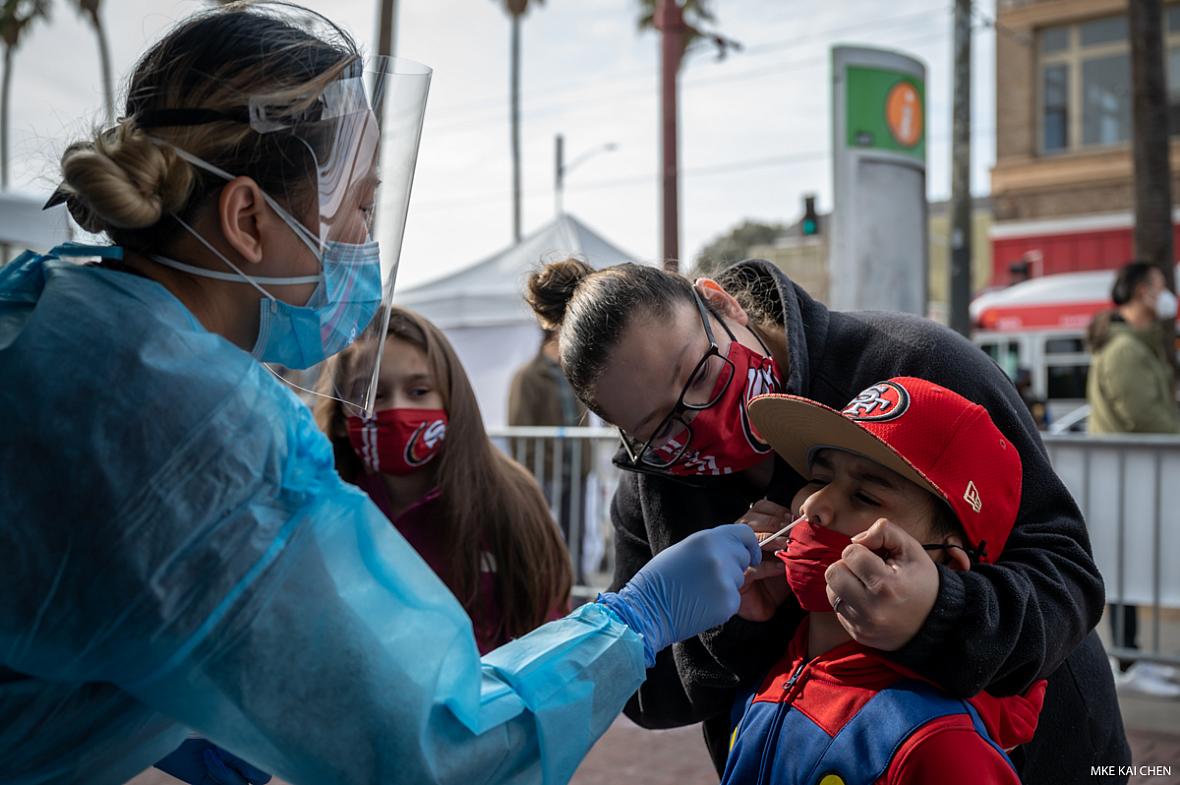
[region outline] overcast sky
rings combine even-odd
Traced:
[[[861,44],[897,48],[927,65],[928,193],[933,200],[949,194],[952,0],[833,0],[715,0],[719,29],[746,48],[720,64],[707,51],[691,56],[681,74],[681,256],[690,259],[709,241],[745,218],[790,222],[800,215],[802,194],[815,191],[824,210],[831,205],[830,48],[833,44]],[[658,128],[658,37],[636,31],[636,0],[550,0],[527,15],[522,34],[523,221],[526,234],[553,218],[554,134],[565,134],[566,162],[603,143],[617,143],[618,151],[594,157],[567,175],[565,208],[638,259],[654,259],[659,253]],[[511,169],[508,114],[509,24],[500,0],[399,0],[398,54],[430,65],[434,72],[403,253],[399,286],[422,282],[500,250],[511,242]],[[60,2],[51,22],[33,30],[16,57],[12,101],[12,183],[22,191],[49,193],[61,150],[102,117],[97,44],[83,20]],[[204,4],[190,0],[106,0],[104,13],[120,87],[139,54],[171,25]],[[972,191],[986,194],[994,153],[994,32],[984,23],[994,16],[994,0],[983,1],[974,38]],[[337,20],[369,48],[373,47],[377,0],[307,0],[305,4]]]

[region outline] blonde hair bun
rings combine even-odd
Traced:
[[[97,134],[93,141],[76,143],[68,148],[62,158],[63,190],[70,194],[69,205],[74,218],[86,231],[97,232],[112,229],[139,229],[154,226],[165,214],[182,209],[189,199],[195,177],[191,166],[177,155],[171,147],[157,144],[130,120],[123,120],[118,125]]]

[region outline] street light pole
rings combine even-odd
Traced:
[[[592,148],[574,159],[568,165],[564,163],[564,136],[558,133],[555,137],[555,208],[558,216],[563,214],[563,192],[565,175],[581,164],[599,154],[606,152],[614,152],[618,146],[614,141]]]

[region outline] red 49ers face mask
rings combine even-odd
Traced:
[[[682,476],[721,475],[743,471],[766,459],[772,450],[753,431],[746,407],[750,400],[760,395],[779,392],[781,388],[779,369],[772,357],[762,355],[733,339],[727,358],[734,366],[733,377],[721,398],[709,408],[695,412],[690,424],[692,437],[683,456],[665,471]],[[669,442],[663,449],[679,449],[678,441],[687,435],[682,433]]]
[[[438,453],[443,445],[447,423],[446,411],[439,409],[419,409],[395,408],[378,411],[373,419],[367,420],[354,416],[348,418],[348,434],[353,449],[371,472],[400,476],[410,474],[429,463]]]

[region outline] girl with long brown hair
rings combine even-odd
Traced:
[[[351,415],[338,398],[322,397],[316,407],[316,421],[332,441],[338,470],[344,479],[362,487],[459,600],[472,619],[481,654],[567,613],[571,579],[570,558],[533,476],[489,442],[469,379],[449,342],[440,329],[413,311],[394,307],[389,320],[376,395],[377,416],[367,420]],[[357,362],[379,349],[372,331],[336,358],[320,382],[324,393],[355,387],[369,362]]]

